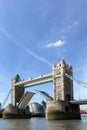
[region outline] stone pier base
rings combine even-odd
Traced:
[[[50,111],[46,112],[46,119],[49,120],[62,120],[75,119],[81,119],[80,113],[70,112],[66,113],[68,112],[61,112],[57,111],[53,110],[55,111]]]
[[[46,119],[49,120],[61,120],[76,119],[81,119],[80,110],[79,109],[79,105],[73,105],[68,103],[70,102],[60,101],[48,101],[46,105],[47,105],[46,114]]]
[[[3,112],[2,118],[5,119],[27,119],[31,118],[31,114],[30,114],[29,110],[26,109],[22,110],[18,109],[18,107],[10,105],[6,106],[6,107]]]

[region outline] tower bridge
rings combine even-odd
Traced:
[[[25,94],[25,88],[26,88],[43,84],[51,82],[53,82],[53,97],[50,97],[46,92],[40,91],[38,92],[40,92],[46,96],[49,100],[46,103],[46,119],[81,119],[80,112],[79,104],[83,104],[87,103],[87,100],[82,101],[78,101],[74,100],[73,95],[73,70],[72,66],[70,66],[66,63],[64,59],[63,59],[58,63],[53,65],[52,72],[52,73],[44,75],[42,75],[38,77],[34,78],[30,78],[26,80],[21,80],[20,76],[18,75],[15,77],[11,79],[11,103],[13,106],[17,106],[17,103],[19,108],[25,108],[27,104],[26,103],[31,99],[34,94],[30,92],[30,95],[29,92]]]

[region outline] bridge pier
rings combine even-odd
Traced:
[[[46,119],[49,120],[58,120],[73,119],[81,119],[79,105],[73,105],[68,103],[70,102],[60,101],[48,101],[46,105]]]
[[[12,78],[11,83],[11,104],[10,104],[7,106],[5,108],[3,112],[3,118],[6,119],[19,119],[24,118],[22,119],[26,118],[24,119],[32,117],[31,116],[30,111],[28,106],[25,107],[27,108],[20,109],[20,107],[18,105],[21,99],[24,95],[24,91],[25,89],[23,85],[19,86],[21,87],[15,86],[16,83],[21,81],[20,77],[18,76],[20,75],[16,75],[16,77]],[[25,99],[28,100],[28,99],[29,98]]]

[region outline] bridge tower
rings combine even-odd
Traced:
[[[60,62],[60,63],[54,65],[53,68],[53,84],[54,94],[54,98],[55,102],[57,100],[63,100],[68,101],[72,99],[73,99],[73,81],[65,77],[65,73],[72,75],[73,75],[73,73],[72,66],[69,66],[69,65],[65,63],[64,59],[63,58]]]
[[[14,106],[18,105],[16,104],[19,103],[20,100],[24,94],[24,89],[23,84],[21,87],[15,86],[16,83],[21,81],[20,77],[18,76],[20,75],[16,75],[15,77],[11,79],[11,104]]]
[[[69,65],[65,63],[64,59],[62,59],[59,63],[54,65],[53,68],[53,74],[52,72],[53,78],[53,90],[54,96],[53,101],[48,101],[46,105],[46,119],[80,119],[80,112],[79,105],[75,105],[75,104],[73,105],[68,102],[73,99],[73,81],[66,77],[65,74],[66,73],[70,75],[73,75],[73,71],[72,66],[69,66]]]

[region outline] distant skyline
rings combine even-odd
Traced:
[[[3,102],[6,96],[11,88],[11,78],[18,74],[20,75],[21,79],[26,79],[30,77],[36,77],[40,75],[47,74],[52,72],[52,67],[54,63],[58,63],[63,57],[65,59],[66,63],[71,64],[73,67],[73,74],[75,77],[84,81],[87,81],[87,27],[86,29],[87,19],[86,15],[87,13],[87,1],[85,0],[66,0],[68,1],[62,0],[54,0],[56,1],[46,0],[43,1],[39,0],[7,0],[9,1],[4,0],[0,0],[0,102]],[[51,96],[53,94],[52,91],[52,84],[50,83],[48,84],[39,86],[31,88],[25,89],[29,91],[29,90],[35,92],[35,89],[43,90],[48,92]],[[36,102],[36,101],[40,102],[41,101],[45,99],[38,94],[36,94],[32,100]],[[78,86],[75,82],[74,87],[75,98],[79,98],[78,90],[77,90],[76,86]],[[84,93],[83,91],[87,92],[87,91],[80,88],[80,95],[83,99]],[[87,94],[85,94],[86,98],[87,98]],[[10,97],[8,101],[9,103],[10,101]]]

